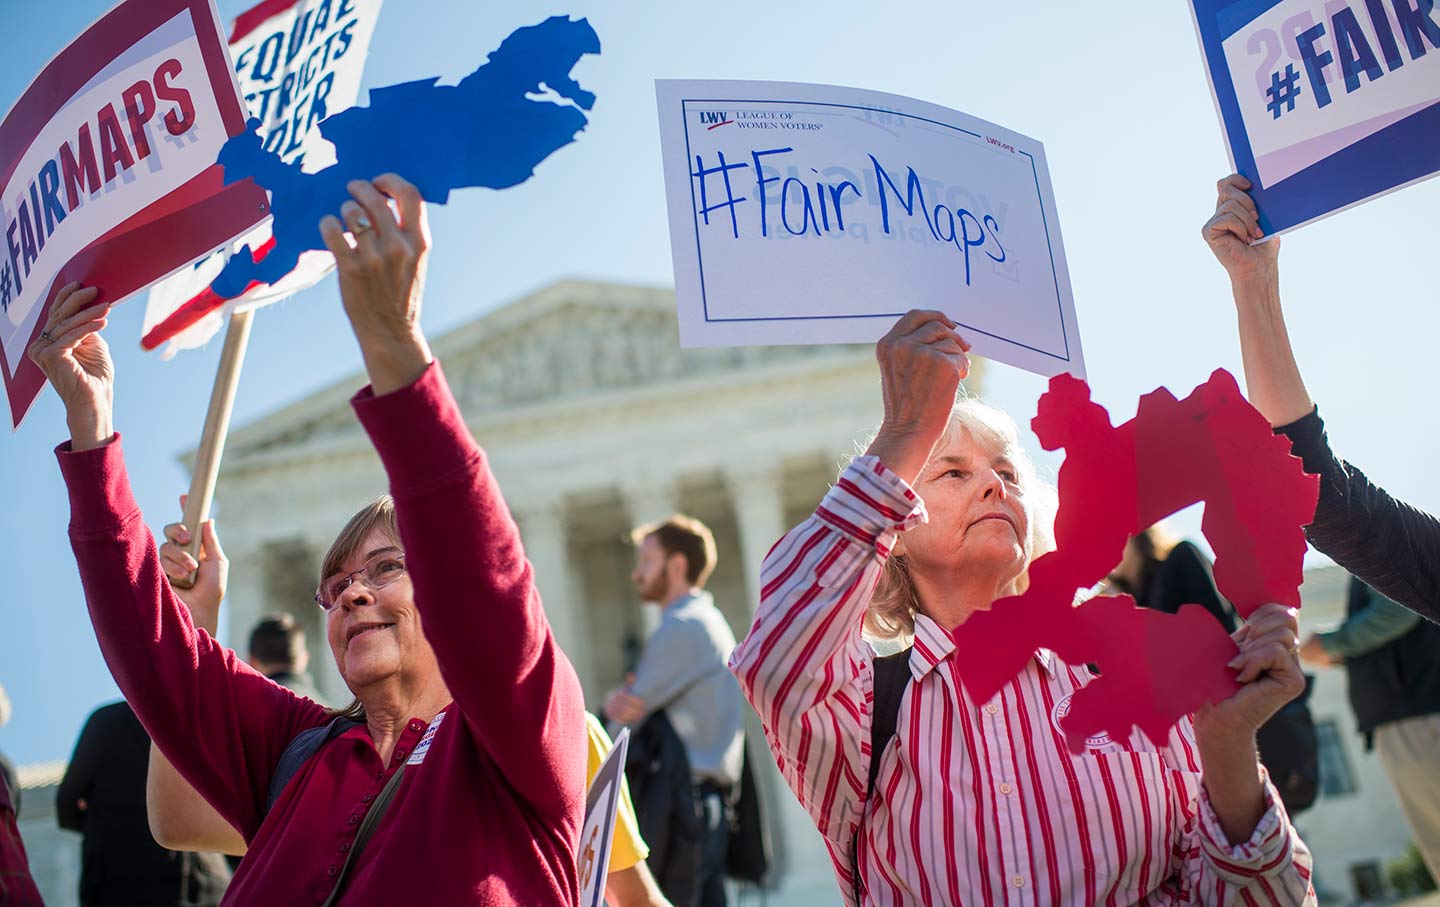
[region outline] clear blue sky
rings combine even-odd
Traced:
[[[652,82],[657,77],[772,79],[842,84],[908,95],[965,111],[1040,139],[1047,148],[1091,384],[1116,418],[1129,418],[1139,395],[1164,383],[1182,395],[1220,365],[1241,373],[1228,284],[1198,235],[1228,164],[1186,3],[1081,4],[895,0],[884,5],[848,0],[816,6],[747,0],[706,7],[655,0],[556,5],[458,0],[389,0],[374,40],[365,85],[378,86],[437,74],[450,81],[470,72],[509,31],[555,14],[586,15],[602,38],[604,54],[584,61],[575,73],[600,98],[581,140],[551,157],[530,182],[511,191],[465,190],[431,215],[435,240],[425,306],[425,325],[433,335],[565,275],[668,286],[672,282]],[[1436,445],[1429,371],[1440,326],[1435,267],[1440,181],[1431,181],[1301,230],[1284,240],[1283,291],[1303,372],[1341,452],[1415,505],[1440,511],[1440,473],[1431,464]],[[8,562],[0,607],[0,679],[14,700],[15,718],[0,733],[0,748],[19,763],[67,757],[83,717],[95,704],[117,695],[93,639],[66,534],[67,503],[50,448],[65,437],[61,408],[48,390],[17,435],[0,439],[0,519]],[[189,483],[175,456],[197,443],[220,344],[164,362],[138,350],[143,298],[117,309],[107,333],[118,360],[117,420],[140,501],[154,530],[177,515],[176,497]],[[265,414],[360,367],[332,279],[286,304],[259,313],[236,405],[238,423]],[[56,51],[109,7],[105,0],[51,0],[12,21],[0,63],[0,108],[7,108]],[[991,369],[991,398],[1025,423],[1044,384],[1037,378],[997,365]],[[219,0],[227,22],[252,1]],[[1198,533],[1194,513],[1180,527]]]

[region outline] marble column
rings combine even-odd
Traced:
[[[829,866],[821,841],[812,821],[787,787],[760,734],[758,720],[752,711],[747,722],[747,744],[760,769],[757,780],[769,809],[768,815],[784,885],[788,888],[815,886],[815,868]],[[725,479],[735,514],[744,564],[752,617],[759,602],[761,583],[761,568],[765,555],[790,527],[785,524],[782,477],[779,464],[774,462],[740,463],[726,470]]]
[[[589,654],[583,601],[579,599],[579,585],[574,582],[568,542],[568,522],[565,504],[561,498],[529,504],[516,512],[526,553],[534,568],[536,585],[557,641],[570,659],[582,684],[588,688],[594,682],[589,667]]]
[[[727,469],[725,477],[735,513],[747,581],[748,598],[752,615],[758,605],[761,587],[761,567],[766,554],[790,527],[785,525],[781,471],[776,463],[755,463]]]

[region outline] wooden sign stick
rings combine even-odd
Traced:
[[[183,524],[190,530],[191,540],[184,550],[198,561],[202,535],[201,524],[208,518],[229,426],[234,399],[251,329],[253,308],[231,314],[200,444],[197,453],[183,516]],[[193,574],[183,580],[175,580],[171,583],[180,588],[191,588],[195,578]]]

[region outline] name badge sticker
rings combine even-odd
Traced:
[[[436,715],[427,728],[418,744],[406,763],[408,765],[417,765],[424,761],[425,757],[433,742],[438,729],[446,714],[444,711]]]

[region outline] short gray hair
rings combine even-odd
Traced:
[[[1026,541],[1025,570],[1017,584],[1021,592],[1028,584],[1028,566],[1035,558],[1054,549],[1053,525],[1059,501],[1054,486],[1040,477],[1033,462],[1020,443],[1018,427],[1011,417],[971,396],[962,396],[955,402],[943,440],[947,444],[961,432],[967,433],[991,453],[1004,453],[1016,468],[1030,528],[1029,537]],[[915,615],[919,609],[917,593],[904,555],[892,554],[887,560],[867,607],[863,626],[870,636],[883,640],[906,639],[913,635]]]

